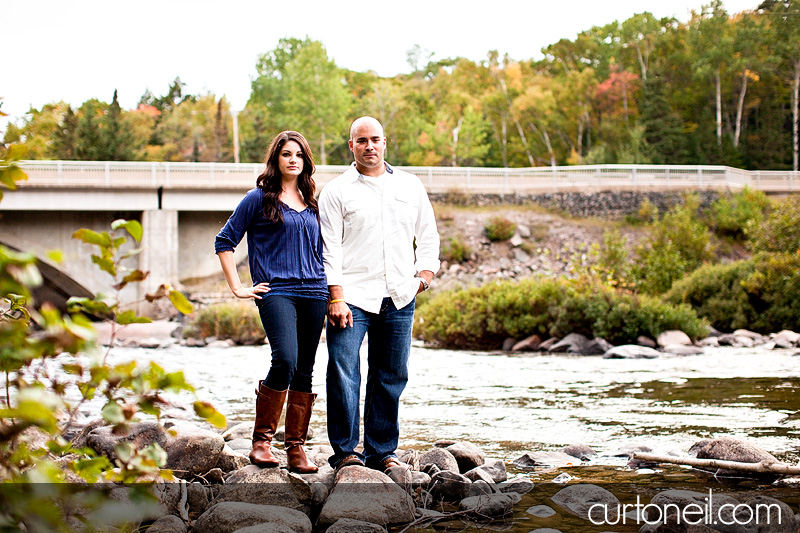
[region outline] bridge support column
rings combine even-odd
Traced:
[[[144,271],[149,271],[149,276],[141,285],[142,292],[140,296],[143,299],[146,292],[154,292],[160,284],[168,283],[176,287],[179,279],[179,251],[178,210],[147,210],[142,212],[142,223],[143,231],[142,244],[143,250],[140,260],[140,268]],[[154,318],[161,314],[158,310],[164,306],[151,306],[145,302],[140,308],[140,312]]]

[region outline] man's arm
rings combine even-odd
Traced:
[[[331,324],[343,328],[353,323],[352,313],[344,300],[342,265],[343,261],[343,249],[342,244],[344,223],[341,202],[332,187],[326,185],[321,192],[319,201],[320,221],[320,226],[323,239],[323,260],[330,296],[327,311],[328,318]]]

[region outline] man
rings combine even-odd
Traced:
[[[352,123],[349,144],[355,160],[354,165],[323,188],[319,201],[320,217],[323,240],[323,258],[330,295],[326,335],[329,358],[327,373],[327,430],[334,454],[329,461],[335,467],[363,465],[384,471],[402,466],[395,454],[399,438],[399,399],[407,381],[415,296],[428,288],[439,265],[439,237],[431,204],[419,178],[388,165],[384,160],[386,141],[382,125],[373,117],[361,117]],[[359,442],[359,399],[361,376],[359,350],[366,334],[368,342],[368,366],[364,414],[364,453],[354,451]]]

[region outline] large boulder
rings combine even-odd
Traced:
[[[246,527],[266,523],[285,526],[297,533],[312,533],[312,524],[307,515],[301,512],[287,507],[239,502],[223,502],[214,505],[198,518],[192,530],[213,533],[231,533]]]
[[[350,466],[340,469],[336,476],[336,484],[322,507],[316,524],[319,529],[324,529],[344,518],[388,526],[403,524],[413,521],[415,514],[414,501],[406,491],[381,472],[360,466]]]
[[[485,453],[477,446],[468,442],[459,442],[447,447],[446,450],[453,455],[457,462],[460,473],[466,472],[484,464],[485,460]]]
[[[158,519],[147,528],[147,533],[185,533],[188,531],[188,527],[179,517],[172,515],[167,515]]]
[[[460,472],[459,464],[454,455],[446,449],[436,447],[423,453],[419,458],[419,469],[425,472],[430,465],[434,465],[441,471],[447,470],[455,472]]]
[[[251,465],[237,471],[228,477],[215,499],[213,503],[228,502],[241,502],[267,505],[282,506],[297,510],[307,514],[310,510],[313,498],[313,494],[310,485],[296,475],[292,474],[281,468],[261,468],[255,465]]]
[[[254,429],[254,421],[246,421],[235,424],[222,433],[222,436],[225,441],[230,441],[236,439],[244,439],[251,440]]]
[[[668,330],[659,334],[656,340],[657,344],[662,347],[674,344],[691,345],[692,341],[688,335],[682,331],[678,330]]]
[[[498,494],[489,494],[469,497],[462,500],[459,504],[459,511],[466,512],[475,515],[481,518],[496,518],[512,514],[515,500],[511,495],[500,493]]]
[[[514,464],[523,468],[531,468],[541,466],[559,467],[580,465],[581,460],[564,452],[554,451],[539,451],[537,452],[528,452],[514,461]]]
[[[548,352],[553,353],[560,353],[583,354],[585,347],[589,341],[587,337],[579,333],[570,333],[562,339],[554,344],[549,348]]]
[[[635,345],[619,345],[621,346],[616,346],[605,353],[603,357],[607,359],[652,359],[661,357],[662,353],[657,350],[645,346]]]
[[[611,343],[600,337],[596,337],[585,344],[582,354],[586,355],[602,355],[614,347]]]
[[[479,468],[490,475],[495,483],[500,483],[506,481],[508,478],[507,469],[505,463],[502,459],[487,459]]]
[[[235,451],[226,444],[219,456],[215,466],[224,472],[227,473],[243,468],[251,464],[249,457],[239,452]]]
[[[101,426],[90,431],[86,438],[86,444],[98,453],[107,457],[113,462],[116,458],[115,446],[122,442],[130,442],[138,451],[157,442],[161,448],[166,449],[168,436],[162,427],[156,422],[142,422],[131,425],[127,433],[119,435],[113,434],[113,426]]]
[[[579,484],[577,485],[569,485],[552,496],[551,500],[560,507],[570,513],[583,519],[592,520],[596,523],[600,521],[606,521],[614,523],[618,517],[620,508],[620,502],[617,497],[607,490],[596,485],[588,484]]]
[[[382,525],[346,518],[340,519],[326,530],[326,533],[385,533],[386,529]]]
[[[511,351],[535,351],[543,341],[539,335],[533,334],[520,341],[516,342],[511,348]]]
[[[166,425],[169,435],[165,447],[168,456],[166,467],[173,470],[178,477],[191,477],[192,475],[203,474],[215,467],[225,445],[225,442],[221,435],[188,422],[180,421]]]
[[[469,478],[456,472],[448,470],[443,470],[431,476],[431,480],[428,491],[435,501],[441,501],[455,503],[460,501],[470,496],[470,488],[472,483]]]
[[[746,463],[773,462],[779,462],[775,456],[755,445],[745,441],[728,437],[724,437],[716,439],[704,439],[692,445],[689,450],[689,454],[701,459],[715,459]],[[718,471],[714,468],[716,475],[744,475],[741,471],[722,469]]]

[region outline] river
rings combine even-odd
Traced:
[[[599,453],[610,455],[622,447],[643,444],[658,452],[685,452],[691,444],[702,438],[730,436],[749,440],[774,454],[793,456],[800,450],[800,419],[791,416],[800,412],[800,355],[794,355],[795,350],[770,350],[763,348],[707,348],[704,355],[632,360],[615,360],[584,356],[493,353],[428,349],[415,343],[410,357],[410,379],[401,401],[401,448],[412,447],[423,451],[440,439],[466,440],[484,448],[488,456],[512,461],[527,451],[550,450],[576,443],[589,445]],[[210,401],[232,421],[251,420],[254,414],[254,384],[266,374],[269,362],[269,347],[192,348],[175,345],[165,349],[114,348],[112,360],[154,360],[169,370],[183,369],[201,399]],[[328,358],[324,343],[318,350],[313,389],[319,394],[310,425],[319,429],[325,426],[325,367]]]

